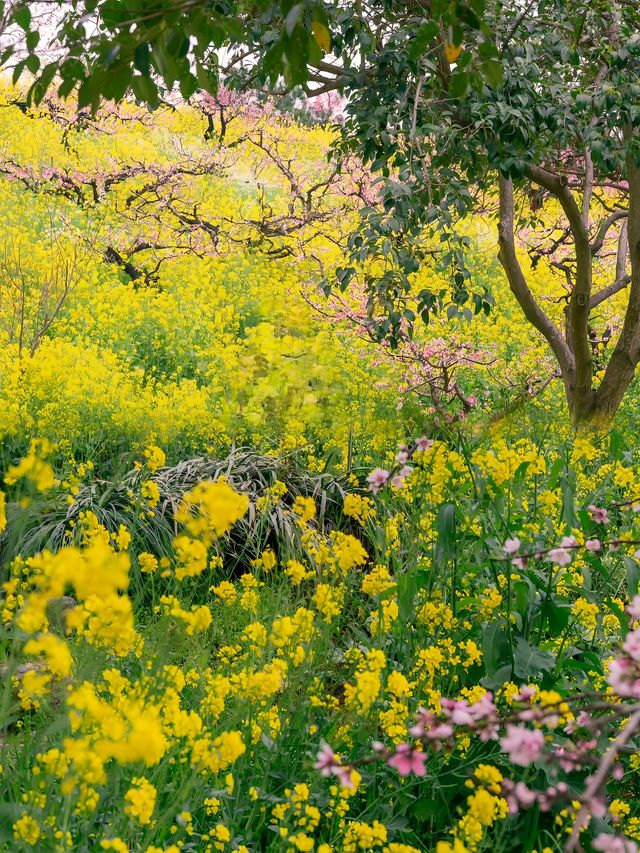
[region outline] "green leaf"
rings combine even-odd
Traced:
[[[562,511],[562,520],[569,528],[573,528],[576,524],[575,515],[575,488],[569,477],[565,477],[562,483],[563,504]]]
[[[533,591],[528,582],[522,580],[517,582],[514,587],[516,609],[524,616],[528,611],[533,599]]]
[[[197,81],[201,88],[211,94],[215,94],[217,90],[219,81],[217,72],[217,68],[207,68],[201,64],[197,64],[196,69],[196,75]]]
[[[470,82],[470,75],[466,72],[458,72],[453,74],[450,81],[449,91],[450,97],[458,99],[464,97],[468,90]]]
[[[137,76],[132,78],[131,82],[131,86],[136,97],[139,101],[147,104],[152,108],[156,108],[159,104],[158,90],[155,82],[148,77],[144,76]]]
[[[482,635],[483,659],[487,676],[492,676],[509,660],[510,654],[510,650],[505,621],[501,618],[490,623],[484,627]]]
[[[482,72],[484,77],[490,85],[498,87],[503,83],[504,79],[502,63],[497,59],[490,58],[482,62]]]
[[[189,72],[182,76],[179,81],[179,86],[182,97],[187,101],[196,90],[198,85],[197,80],[194,75]]]
[[[155,43],[151,53],[153,64],[156,69],[162,76],[169,88],[171,88],[177,76],[175,64],[172,57],[167,53],[163,44]]]
[[[618,619],[621,627],[621,636],[624,638],[627,634],[629,630],[629,617],[624,608],[621,606],[609,596],[606,599],[606,605],[615,615]]]
[[[552,654],[529,644],[523,637],[518,638],[514,656],[514,674],[518,677],[524,679],[528,679],[542,672],[547,672],[552,670],[555,665],[555,656]]]
[[[412,805],[410,810],[412,815],[419,821],[427,821],[437,815],[441,807],[441,803],[437,800],[422,797]]]
[[[27,3],[17,7],[13,12],[12,18],[18,26],[26,32],[29,30],[32,18],[31,12]]]
[[[33,101],[36,105],[40,104],[43,99],[56,72],[58,67],[56,62],[52,62],[45,66],[40,75],[29,90],[27,97],[28,102]]]
[[[549,473],[547,485],[549,489],[554,489],[558,486],[559,479],[564,469],[564,460],[558,457],[551,467]]]
[[[287,59],[287,63],[284,69],[285,77],[289,83],[296,85],[304,83],[307,78],[308,46],[309,35],[301,28],[296,28],[289,39],[284,43],[284,53]]]
[[[283,45],[279,40],[268,49],[264,56],[262,64],[265,72],[272,84],[275,83],[277,79],[282,72],[282,65]]]
[[[434,563],[439,564],[445,563],[451,559],[455,553],[456,535],[456,524],[455,505],[451,503],[446,503],[439,506],[436,524],[437,537],[434,552]]]
[[[190,44],[190,38],[180,29],[176,29],[167,35],[165,43],[165,48],[168,55],[175,59],[183,59],[188,56]]]
[[[81,82],[78,92],[77,104],[79,108],[90,106],[94,112],[99,105],[101,92],[100,91],[100,84],[97,75],[90,75]]]
[[[26,58],[25,63],[26,67],[32,74],[36,74],[40,68],[40,60],[38,56],[34,54],[31,54]]]
[[[602,674],[603,670],[602,662],[600,658],[595,652],[591,651],[584,651],[581,656],[584,660],[588,662],[589,668],[595,671],[600,674]]]
[[[16,64],[13,70],[12,79],[12,83],[15,85],[23,72],[26,65],[26,60],[22,60]]]
[[[128,65],[122,65],[118,68],[111,71],[107,77],[104,87],[103,93],[105,98],[113,100],[117,102],[123,99],[131,84],[132,80],[132,68]]]
[[[399,577],[398,584],[398,600],[399,618],[405,621],[409,619],[413,616],[413,606],[415,597],[417,590],[417,585],[415,577],[412,574],[408,573]]]
[[[313,34],[309,33],[307,45],[308,61],[313,65],[317,65],[323,58],[323,52],[319,46]]]
[[[286,16],[284,22],[284,27],[288,36],[291,37],[302,16],[303,10],[303,4],[297,2],[290,10]]]
[[[144,77],[149,77],[151,72],[150,63],[150,50],[149,45],[145,42],[137,46],[134,53],[134,67]]]
[[[60,72],[63,79],[71,79],[75,81],[83,79],[85,75],[85,68],[82,62],[76,58],[69,58],[64,61],[60,67]]]
[[[131,12],[126,5],[118,0],[108,0],[102,4],[100,13],[102,20],[107,28],[114,28],[123,23],[131,17]]]
[[[571,613],[571,605],[559,604],[549,598],[545,611],[546,616],[550,627],[556,636],[561,634],[567,627]]]
[[[627,446],[625,438],[618,429],[612,429],[609,434],[609,454],[615,459],[620,459]],[[597,143],[593,142],[592,145],[592,149],[595,149]]]
[[[434,21],[429,21],[420,25],[409,45],[408,54],[411,59],[416,60],[424,53],[427,48],[439,35],[439,25]]]
[[[630,599],[639,593],[640,576],[640,566],[637,560],[630,556],[624,554],[624,562],[626,573],[626,579],[627,593]]]
[[[512,668],[511,664],[505,664],[495,671],[493,674],[484,676],[480,681],[481,684],[489,690],[495,691],[502,687],[506,683],[510,681],[512,676]]]
[[[58,95],[60,98],[64,98],[68,97],[76,86],[77,80],[72,78],[65,78],[62,82],[58,89]]]

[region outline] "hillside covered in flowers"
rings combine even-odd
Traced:
[[[337,109],[328,100],[282,104],[221,90],[151,112],[129,101],[93,113],[52,97],[32,107],[6,81],[0,94],[0,414],[2,540],[0,744],[0,850],[141,853],[296,853],[442,853],[598,851],[634,853],[640,844],[640,464],[635,387],[605,435],[574,431],[565,415],[562,383],[545,340],[524,320],[498,262],[493,214],[465,219],[471,277],[492,292],[490,313],[437,314],[394,348],[371,334],[364,286],[324,292],[343,264],[358,211],[376,203],[376,181],[356,157],[328,160]],[[567,305],[562,278],[524,241],[519,250],[537,297],[559,322]],[[414,275],[414,287],[446,288],[448,274],[433,256]],[[623,290],[600,307],[600,326],[619,330],[626,302]],[[605,370],[607,335],[592,342],[596,372]],[[594,271],[605,285],[613,259]]]
[[[367,460],[432,424],[442,430],[469,418],[480,432],[491,422],[510,431],[509,414],[542,411],[562,429],[562,393],[546,348],[520,314],[497,263],[494,226],[490,219],[469,221],[473,273],[491,286],[495,307],[489,315],[450,321],[444,313],[396,350],[376,344],[367,329],[363,295],[354,290],[325,299],[319,285],[339,267],[357,211],[375,195],[371,177],[353,161],[344,162],[340,173],[326,158],[333,133],[329,125],[303,113],[304,122],[230,93],[222,101],[152,113],[131,105],[107,108],[95,119],[55,100],[37,109],[20,109],[13,91],[5,89],[1,111],[0,202],[4,225],[0,248],[1,434],[5,446],[21,448],[27,435],[68,442],[74,454],[95,461],[156,439],[175,460],[207,451],[219,454],[244,443],[265,450],[300,448],[346,461],[349,452]],[[536,290],[559,317],[563,309],[563,283],[542,264],[533,271]],[[435,262],[416,275],[416,286],[448,278]],[[606,319],[619,324],[623,294],[602,308]]]

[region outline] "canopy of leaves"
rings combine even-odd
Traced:
[[[363,227],[350,243],[355,261],[379,257],[385,272],[369,275],[371,299],[386,310],[380,333],[393,336],[414,319],[412,312],[401,310],[413,273],[426,252],[432,250],[434,234],[445,249],[440,257],[451,268],[451,312],[471,301],[476,312],[488,309],[487,295],[472,288],[464,262],[465,241],[456,238],[456,222],[470,213],[490,213],[495,195],[495,177],[499,172],[522,184],[530,167],[536,164],[571,181],[580,193],[587,150],[595,184],[624,190],[629,152],[636,160],[640,154],[640,11],[635,4],[599,3],[571,0],[557,3],[500,4],[487,11],[487,21],[496,36],[502,75],[491,81],[472,74],[474,56],[492,56],[493,45],[485,41],[482,31],[470,32],[454,69],[447,59],[446,51],[417,54],[406,33],[398,33],[368,60],[381,71],[365,86],[351,89],[343,146],[355,151],[381,175],[380,190],[384,209],[365,209]],[[418,295],[424,319],[444,295],[425,290]],[[521,208],[519,225],[533,225],[536,216],[527,205],[527,216]],[[343,270],[341,282],[346,285],[359,265]]]
[[[118,100],[130,93],[153,106],[166,92],[178,87],[184,99],[201,89],[215,94],[221,77],[238,68],[250,69],[244,79],[256,86],[286,84],[343,87],[344,82],[321,79],[328,66],[364,83],[367,55],[383,48],[393,31],[411,35],[414,55],[434,47],[444,34],[457,45],[461,42],[464,28],[483,29],[484,0],[436,0],[430,4],[393,0],[351,3],[314,0],[270,2],[265,0],[248,3],[243,0],[152,0],[52,0],[35,4],[20,0],[0,4],[4,13],[2,21],[4,33],[13,34],[3,56],[3,65],[13,56],[20,57],[15,69],[16,80],[25,68],[36,77],[30,95],[38,103],[56,76],[61,78],[60,94],[69,94],[78,84],[80,104],[96,106],[102,98]],[[47,50],[53,51],[45,65],[41,61]],[[488,71],[485,54],[480,65]],[[16,39],[16,28],[25,35]],[[42,13],[50,13],[43,24]],[[329,53],[333,61],[323,62]]]

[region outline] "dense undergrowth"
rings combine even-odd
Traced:
[[[630,499],[640,491],[636,456],[581,440],[545,452],[525,440],[483,452],[437,443],[413,454],[413,470],[400,490],[386,485],[374,498],[355,473],[340,481],[303,476],[287,459],[277,463],[247,454],[214,467],[200,460],[174,468],[158,467],[164,454],[151,447],[122,495],[87,503],[93,486],[73,487],[58,478],[40,451],[4,477],[10,485],[9,527],[28,539],[35,520],[66,504],[69,518],[53,552],[13,560],[5,588],[3,645],[8,667],[4,699],[3,779],[6,799],[3,829],[9,848],[149,850],[411,850],[471,850],[558,849],[579,808],[580,788],[611,733],[603,732],[573,767],[568,756],[586,737],[577,713],[592,694],[605,692],[612,659],[633,622],[624,607],[638,591],[637,516]],[[543,757],[526,768],[510,763],[497,744],[463,729],[438,751],[428,748],[421,775],[399,776],[393,765],[368,762],[376,740],[390,751],[404,743],[420,706],[439,711],[443,696],[477,702],[490,690],[501,712],[514,711],[521,685],[532,685],[537,704],[558,713],[540,723],[549,746],[565,755],[564,770]],[[608,788],[609,812],[592,818],[589,834],[621,825],[631,838],[638,833],[637,755],[620,753]],[[566,779],[574,793],[547,813],[525,811],[509,815],[501,778],[543,790]],[[312,766],[323,739],[352,767],[347,778],[325,778]],[[511,563],[512,542],[518,538],[518,553],[538,554],[516,567]],[[564,553],[547,551],[565,536],[575,536]]]
[[[207,104],[149,115],[130,106],[82,121],[59,104],[36,113],[3,103],[0,205],[5,224],[0,251],[0,430],[3,477],[2,528],[1,845],[8,851],[358,851],[463,853],[481,851],[635,850],[640,837],[638,618],[640,465],[634,434],[636,392],[606,437],[574,436],[564,422],[562,394],[545,349],[522,320],[496,267],[493,242],[483,226],[470,226],[476,274],[491,280],[496,310],[469,322],[437,318],[408,345],[392,353],[366,337],[360,296],[321,298],[317,283],[339,263],[348,220],[371,187],[353,164],[346,176],[331,175],[325,156],[332,132],[229,100],[225,134],[209,133]],[[562,288],[542,265],[532,274],[540,295],[562,312]],[[326,179],[310,218],[299,198]]]

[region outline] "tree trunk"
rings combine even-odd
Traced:
[[[534,165],[527,167],[528,178],[554,195],[562,207],[570,228],[576,251],[575,278],[567,309],[566,330],[565,336],[538,303],[529,287],[516,253],[514,226],[514,202],[512,181],[500,176],[499,259],[505,271],[511,289],[528,321],[544,336],[557,359],[564,385],[569,412],[574,426],[587,426],[598,431],[609,427],[634,377],[640,358],[640,163],[635,160],[633,138],[639,132],[627,127],[625,134],[628,141],[627,169],[629,193],[629,209],[611,215],[592,243],[589,238],[588,219],[578,205],[564,178]],[[591,309],[629,284],[629,298],[623,327],[598,389],[593,388],[593,360],[588,331],[589,316]],[[598,251],[612,223],[626,217],[621,230],[616,269],[616,282],[592,296],[593,257]],[[625,271],[627,248],[631,264],[631,275]]]
[[[603,424],[610,424],[622,401],[634,377],[636,368],[640,359],[640,162],[637,161],[633,142],[639,131],[626,128],[625,134],[628,143],[627,170],[629,193],[629,204],[626,233],[622,236],[627,241],[631,270],[629,289],[629,298],[622,331],[619,337],[601,383],[597,391],[594,407],[588,419]]]

